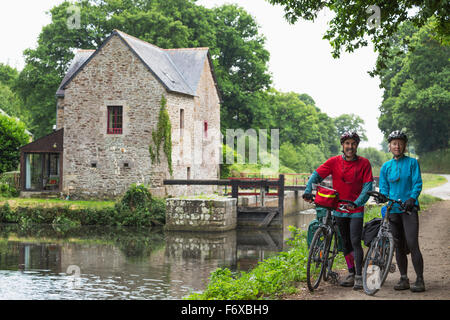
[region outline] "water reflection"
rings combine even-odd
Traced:
[[[228,267],[234,270],[247,270],[253,267],[257,262],[286,248],[285,241],[289,236],[287,225],[291,224],[301,227],[309,222],[314,217],[310,215],[291,215],[285,219],[285,229],[277,231],[235,230],[217,233],[165,232],[162,228],[150,229],[82,227],[66,231],[56,231],[50,226],[35,226],[31,228],[22,229],[15,225],[0,224],[0,299],[179,299],[190,293],[203,290],[212,271],[219,267]],[[80,272],[71,273],[70,269]]]

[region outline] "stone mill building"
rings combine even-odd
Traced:
[[[163,186],[163,179],[217,179],[219,175],[220,131],[220,97],[208,48],[163,49],[115,29],[97,50],[78,50],[56,93],[57,101],[57,114],[56,131],[21,148],[21,184],[23,192],[61,192],[73,198],[94,198],[101,199],[116,198],[125,192],[132,183],[141,183],[149,186],[153,194],[175,196],[187,193],[212,192],[212,186]],[[148,146],[154,146],[151,133],[156,132],[163,96],[166,101],[166,109],[170,118],[172,145],[172,175],[170,175],[167,158],[161,146],[160,161],[152,161]]]

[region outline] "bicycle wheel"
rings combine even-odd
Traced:
[[[307,266],[307,284],[310,291],[312,291],[318,287],[324,271],[325,251],[327,237],[325,228],[320,227],[316,231],[312,240],[309,250]]]
[[[394,249],[394,243],[392,235],[389,233],[384,235],[378,236],[372,241],[364,263],[363,272],[363,287],[366,294],[373,295],[380,289],[386,279],[389,272],[392,261]]]
[[[329,246],[328,250],[326,250],[327,255],[325,257],[326,264],[325,265],[325,269],[323,275],[323,277],[324,281],[328,281],[330,277],[332,274],[332,268],[336,255],[337,257],[338,251],[338,239],[336,230],[334,230],[332,235],[331,236],[331,242]]]

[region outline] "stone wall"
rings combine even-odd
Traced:
[[[179,94],[169,93],[140,60],[129,49],[117,35],[112,37],[66,87],[64,97],[57,100],[57,117],[58,129],[64,126],[63,192],[74,198],[87,198],[110,199],[122,195],[132,183],[142,183],[151,186],[152,192],[160,196],[167,194],[178,195],[188,192],[212,192],[211,187],[195,190],[176,186],[167,191],[163,184],[163,179],[170,179],[165,153],[161,152],[161,164],[152,164],[148,149],[151,139],[152,131],[156,129],[162,94],[166,96],[168,110],[172,126],[172,139],[179,133],[179,109],[185,109],[185,125],[191,126],[196,118],[195,112],[208,114],[217,112],[211,124],[220,128],[218,97],[213,104],[209,98],[203,103],[198,103],[199,98]],[[107,106],[118,105],[123,106],[123,134],[107,134]],[[190,170],[192,179],[218,179],[218,166],[210,163],[201,168],[191,165]],[[174,174],[172,178],[186,178],[188,164],[179,162],[180,155],[172,153],[172,160]],[[205,83],[198,86],[211,86],[210,82],[201,80]],[[202,150],[191,149],[193,155]],[[212,106],[205,109],[205,103]]]
[[[211,231],[222,231],[235,229],[237,224],[236,199],[229,198],[215,199],[193,199],[171,198],[166,200],[166,224],[165,226],[167,230]]]

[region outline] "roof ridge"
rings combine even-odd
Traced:
[[[138,38],[134,36],[128,34],[124,32],[117,29],[114,29],[113,32],[122,33],[122,34],[139,41],[156,48],[160,50],[165,50],[153,44]],[[124,40],[126,41],[125,38]]]
[[[191,48],[177,48],[161,49],[167,51],[186,50],[209,50],[209,47],[195,47]]]

